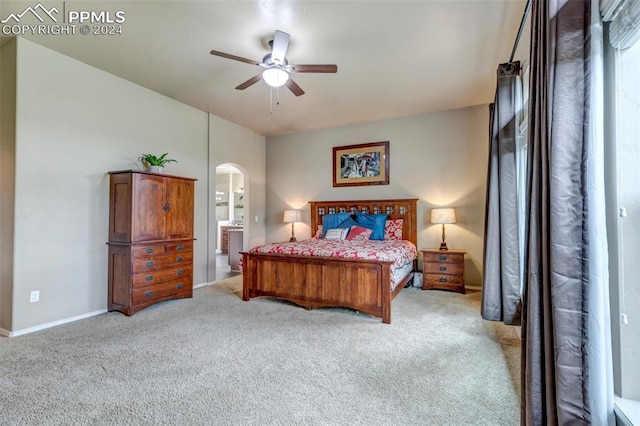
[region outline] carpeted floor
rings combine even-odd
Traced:
[[[392,303],[392,324],[386,325],[374,317],[344,309],[317,309],[308,311],[286,302],[267,299],[240,300],[241,276],[196,290],[194,298],[161,303],[129,317],[116,313],[109,313],[24,336],[0,339],[0,425],[96,424],[255,425],[519,425],[519,340],[513,329],[480,319],[478,294],[465,294],[405,288]]]

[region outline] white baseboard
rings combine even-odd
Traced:
[[[77,316],[56,321],[51,322],[28,328],[20,330],[14,331],[10,331],[0,328],[0,336],[7,337],[14,337],[31,333],[53,327],[63,324],[94,316],[102,314],[107,312],[107,309],[100,310]],[[215,283],[215,281],[207,282],[195,284],[193,288],[195,289],[211,285]]]
[[[9,332],[5,330],[1,330],[0,332],[7,332],[6,337],[14,337],[31,333],[60,325],[71,322],[102,314],[107,312],[107,309],[100,310],[73,317],[68,318],[51,322],[28,328],[20,330]]]

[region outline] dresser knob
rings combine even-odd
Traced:
[[[149,254],[154,252],[154,249],[152,248],[148,248],[144,251]]]
[[[148,261],[147,263],[146,261],[146,266],[147,266],[149,267],[154,265],[154,262],[152,261]]]
[[[178,283],[176,286],[177,289],[179,289],[183,287],[183,284],[182,283]]]
[[[439,282],[447,282],[447,278],[443,277],[440,277],[439,280]]]
[[[447,267],[445,266],[440,266],[439,269],[441,271],[447,271]]]
[[[176,259],[177,262],[179,262],[183,261],[183,257],[182,256],[178,256]]]
[[[447,260],[447,256],[445,255],[441,255],[440,254],[439,259],[445,261]]]
[[[183,245],[179,245],[175,248],[178,250],[183,250],[184,248],[184,246]]]
[[[153,278],[153,276],[151,275],[147,275],[145,278],[146,281],[151,281]]]
[[[153,291],[147,291],[146,293],[145,291],[145,296],[147,296],[147,297],[152,295],[153,293]]]
[[[179,275],[183,274],[183,270],[181,269],[180,269],[176,271],[176,274]]]

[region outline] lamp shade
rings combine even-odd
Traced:
[[[447,224],[456,223],[456,217],[454,208],[438,208],[431,210],[431,223],[438,224]]]
[[[297,210],[285,210],[284,213],[283,222],[286,223],[301,222],[301,211]]]
[[[267,84],[272,87],[279,87],[283,86],[287,82],[289,78],[289,74],[285,71],[281,69],[277,68],[269,68],[262,73],[262,77]]]

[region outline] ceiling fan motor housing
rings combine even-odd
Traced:
[[[277,65],[286,66],[288,65],[288,61],[286,57],[284,59],[283,63],[279,63],[273,60],[272,57],[272,53],[268,53],[263,57],[262,64],[267,65],[265,66]]]

